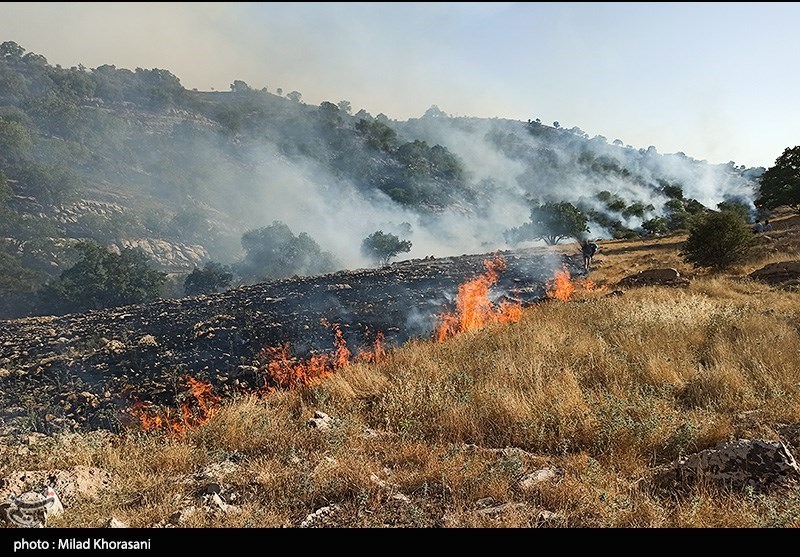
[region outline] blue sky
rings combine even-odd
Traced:
[[[258,89],[299,91],[307,105],[348,100],[354,108],[400,120],[421,116],[433,104],[451,115],[554,121],[639,148],[655,147],[659,153],[681,152],[707,162],[770,167],[785,148],[800,145],[800,62],[800,3],[527,2],[519,3],[280,3],[260,2],[237,3],[79,3],[0,2],[0,41],[11,40],[63,67],[113,65],[119,68],[160,68],[172,71],[186,88],[226,91],[237,78]]]

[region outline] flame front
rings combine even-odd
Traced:
[[[189,429],[205,425],[219,409],[220,403],[220,397],[212,393],[212,387],[210,383],[200,381],[192,377],[187,377],[189,392],[193,400],[181,403],[180,416],[174,410],[166,409],[159,413],[149,414],[141,404],[135,405],[133,411],[134,415],[138,414],[140,426],[146,431],[163,431],[181,435],[185,434]]]
[[[548,297],[558,299],[562,301],[568,301],[575,289],[575,285],[572,283],[570,274],[566,266],[562,266],[562,270],[555,272],[554,279],[548,284],[547,293]]]
[[[492,302],[489,295],[491,287],[496,284],[499,277],[499,273],[507,268],[505,260],[498,256],[493,259],[484,261],[485,273],[459,286],[456,302],[456,311],[439,316],[439,324],[435,334],[436,340],[440,342],[463,332],[482,328],[492,323],[509,323],[518,321],[523,313],[519,303],[504,302],[497,306]]]
[[[606,291],[606,285],[598,285],[593,281],[587,278],[583,278],[577,281],[572,280],[569,272],[566,266],[562,266],[562,270],[555,272],[554,277],[547,285],[547,294],[548,298],[564,301],[568,301],[578,289],[584,292],[599,293]]]
[[[386,350],[384,346],[384,335],[380,331],[376,336],[372,350],[363,350],[359,352],[354,361],[370,363],[379,363],[386,357]]]
[[[269,347],[262,350],[256,360],[267,363],[260,366],[265,373],[265,382],[260,391],[267,393],[280,389],[285,390],[308,387],[333,374],[336,370],[346,367],[353,361],[377,363],[385,357],[386,352],[383,346],[383,334],[378,332],[372,349],[359,352],[354,359],[347,346],[342,332],[339,326],[329,324],[324,319],[322,324],[334,330],[334,352],[313,355],[309,358],[304,360],[293,357],[291,347],[286,343],[282,344],[277,347]]]
[[[376,363],[381,362],[387,353],[383,345],[383,333],[377,333],[372,349],[360,351],[354,359],[339,326],[329,324],[323,320],[323,324],[333,330],[335,350],[330,353],[317,354],[305,359],[295,357],[288,343],[262,349],[255,360],[264,375],[264,386],[253,390],[255,395],[266,395],[279,389],[288,390],[311,386],[354,361]],[[181,435],[185,434],[188,430],[207,424],[220,407],[220,397],[212,393],[212,385],[198,380],[192,377],[187,377],[188,387],[190,399],[180,405],[179,410],[166,408],[156,413],[150,412],[144,403],[139,402],[133,405],[132,414],[137,417],[143,431],[158,431]]]

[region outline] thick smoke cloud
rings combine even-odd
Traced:
[[[430,256],[440,257],[472,253],[488,253],[513,247],[505,242],[504,232],[529,220],[530,202],[555,199],[602,209],[596,193],[606,190],[630,203],[637,202],[655,207],[648,217],[662,215],[667,197],[660,190],[660,183],[680,184],[686,198],[693,198],[711,209],[723,201],[737,200],[752,205],[755,183],[731,165],[711,165],[681,154],[661,155],[653,148],[643,149],[606,143],[604,138],[587,139],[580,130],[561,130],[564,143],[556,145],[530,134],[526,123],[512,120],[454,118],[443,116],[390,122],[404,142],[419,139],[446,147],[460,159],[466,171],[465,179],[476,194],[473,199],[433,215],[425,215],[402,206],[376,190],[369,194],[331,173],[318,162],[296,157],[288,158],[268,141],[249,148],[247,165],[253,170],[248,180],[234,183],[222,173],[214,178],[214,205],[226,212],[238,228],[230,232],[233,238],[247,230],[268,225],[277,220],[286,223],[294,233],[307,233],[325,250],[331,252],[347,269],[372,265],[360,252],[361,240],[378,229],[412,240],[412,251],[398,255],[397,260]],[[579,156],[605,161],[624,169],[627,174],[593,172],[575,163]],[[590,233],[596,237],[609,237],[609,232],[594,224]],[[551,165],[543,165],[539,154],[545,150],[554,157]],[[642,218],[629,217],[624,224],[633,228],[641,226]]]

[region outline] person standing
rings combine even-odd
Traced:
[[[596,243],[587,240],[583,245],[581,249],[583,256],[584,269],[589,270],[592,262],[593,257],[596,253],[600,247]]]

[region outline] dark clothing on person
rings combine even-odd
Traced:
[[[584,268],[587,269],[590,267],[592,260],[593,256],[595,255],[599,248],[597,244],[593,242],[586,242],[582,247],[582,251],[584,262]]]

